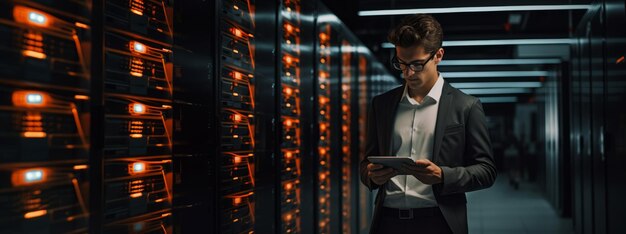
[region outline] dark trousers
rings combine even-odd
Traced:
[[[378,227],[373,233],[380,234],[392,233],[397,234],[451,234],[452,232],[438,207],[428,208],[411,209],[411,211],[382,207]]]

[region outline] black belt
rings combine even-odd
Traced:
[[[418,208],[406,209],[400,209],[394,208],[382,207],[381,212],[382,216],[387,217],[391,217],[401,219],[412,219],[416,217],[428,217],[442,215],[439,207]]]

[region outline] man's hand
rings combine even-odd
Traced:
[[[383,168],[383,165],[370,163],[367,166],[368,174],[367,174],[369,178],[370,178],[372,182],[378,185],[381,185],[385,183],[390,179],[398,174],[397,171],[392,168]]]
[[[442,172],[441,168],[429,160],[425,159],[416,160],[414,165],[405,164],[402,171],[413,176],[423,183],[431,185],[434,184],[442,183]]]

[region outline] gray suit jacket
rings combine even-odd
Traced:
[[[497,174],[493,158],[492,150],[482,106],[478,98],[463,93],[445,82],[440,100],[435,129],[432,161],[442,169],[443,175],[443,183],[433,185],[433,189],[436,200],[453,233],[468,233],[467,213],[465,192],[488,188],[494,183]],[[392,155],[391,138],[394,128],[395,117],[398,105],[403,93],[404,86],[401,86],[378,96],[374,97],[368,112],[367,129],[366,156],[382,155]],[[380,187],[375,202],[375,210],[370,231],[376,230],[382,205],[386,195],[384,186],[378,186],[371,181],[367,174],[366,168],[369,162],[366,157],[360,162],[360,170],[361,180],[371,191]]]

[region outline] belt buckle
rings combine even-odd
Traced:
[[[413,209],[399,209],[399,219],[413,219]]]

